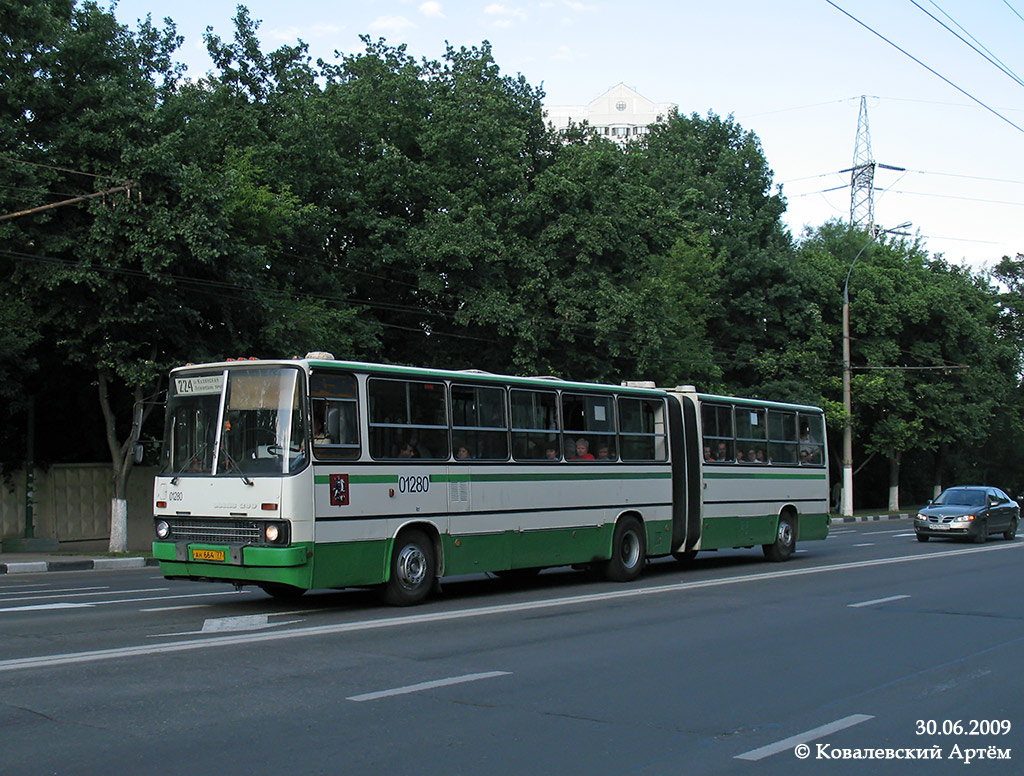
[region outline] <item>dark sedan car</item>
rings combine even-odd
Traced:
[[[914,526],[918,541],[927,541],[930,537],[959,538],[968,538],[978,543],[985,542],[991,534],[1001,534],[1009,541],[1015,537],[1020,516],[1020,506],[999,488],[983,486],[960,486],[947,489],[915,516]]]

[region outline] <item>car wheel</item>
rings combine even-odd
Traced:
[[[974,543],[979,544],[984,544],[988,538],[988,529],[987,520],[982,520],[980,524],[979,532],[974,537]]]
[[[1010,525],[1004,533],[1003,535],[1005,540],[1011,541],[1015,538],[1017,530],[1019,519],[1015,518],[1011,521]]]
[[[919,533],[917,534],[916,535],[917,541],[922,542],[926,542],[929,540],[929,536],[925,534]]]

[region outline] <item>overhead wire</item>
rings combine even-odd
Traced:
[[[832,0],[824,0],[829,4],[855,22],[893,47],[931,73],[969,98],[1004,122],[1023,134],[1024,129],[945,76],[938,72],[885,36],[841,7]]]
[[[920,5],[916,0],[909,0],[912,4],[961,41],[1018,84],[1024,86],[1024,82],[1007,66],[1000,60],[986,47],[957,22],[932,0],[932,5],[945,15],[970,38],[982,48],[984,52],[966,40],[955,31]]]

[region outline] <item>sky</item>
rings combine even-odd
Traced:
[[[489,40],[496,63],[505,75],[521,75],[545,92],[546,105],[584,105],[622,82],[656,103],[675,102],[683,114],[729,116],[757,136],[789,207],[783,219],[795,237],[832,218],[850,218],[849,168],[853,165],[861,97],[866,97],[872,159],[903,171],[878,168],[875,177],[874,222],[887,229],[909,221],[928,252],[981,271],[1024,248],[1024,0],[509,0],[250,0],[247,4],[266,52],[302,39],[315,59],[362,52],[361,34],[404,45],[415,58],[442,59],[446,45],[472,47]],[[231,39],[236,3],[217,0],[120,0],[114,10],[119,21],[132,28],[149,13],[157,24],[170,17],[185,40],[177,55],[194,78],[212,68],[201,37],[208,26],[223,39]]]

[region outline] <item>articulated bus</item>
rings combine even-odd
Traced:
[[[827,456],[823,411],[813,407],[701,394],[688,386],[664,391],[644,382],[615,385],[337,361],[327,352],[290,360],[235,360],[181,367],[171,371],[161,468],[154,485],[154,554],[165,577],[257,585],[272,596],[289,599],[311,589],[377,586],[392,605],[421,602],[440,577],[476,573],[527,575],[554,566],[599,567],[610,580],[634,581],[649,558],[671,555],[689,561],[700,551],[761,546],[769,560],[787,560],[799,540],[825,539],[829,530]]]

